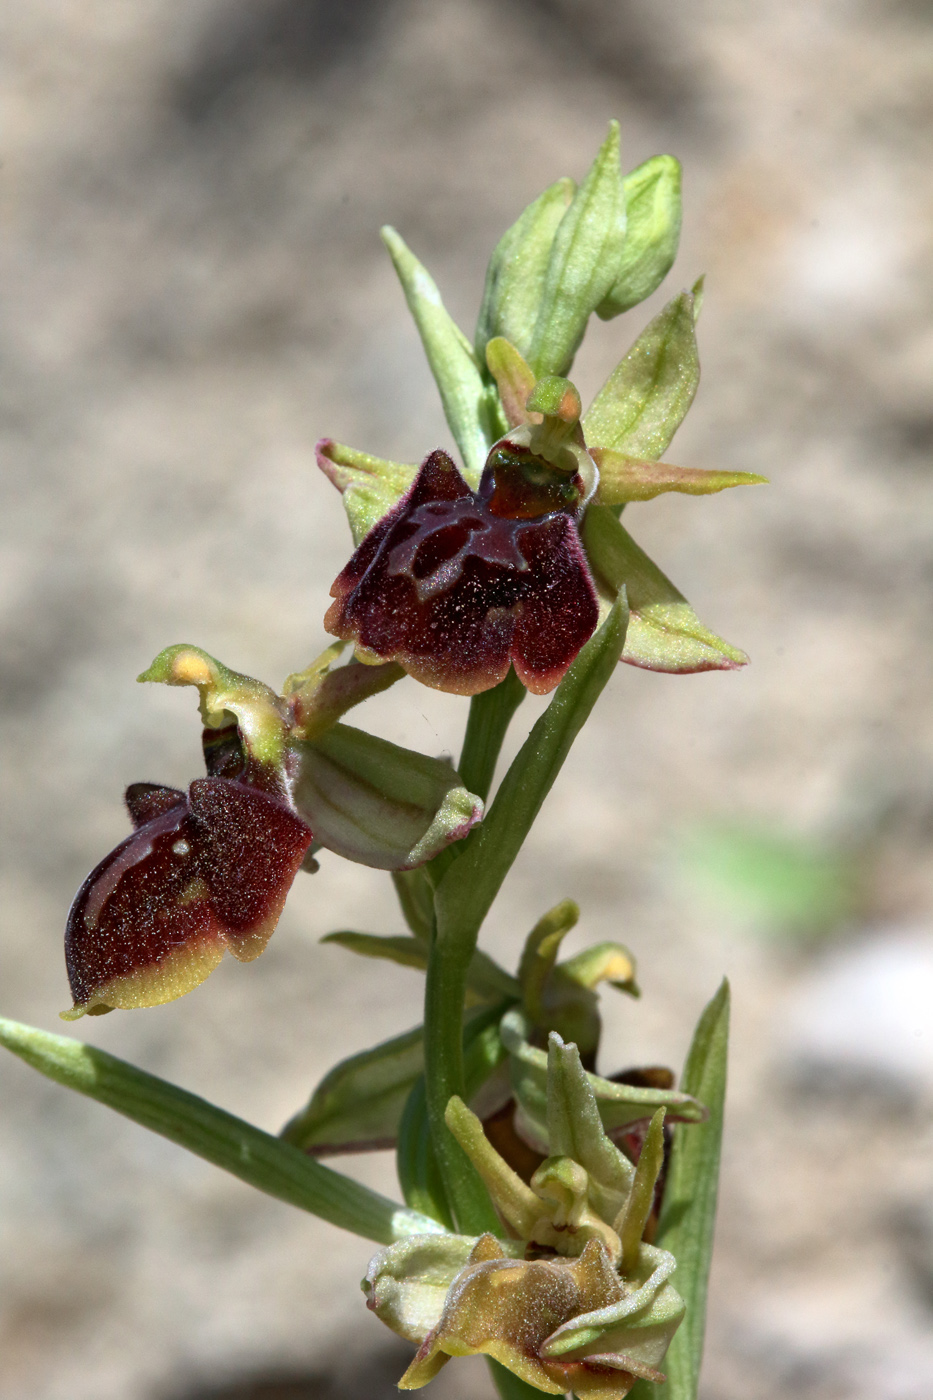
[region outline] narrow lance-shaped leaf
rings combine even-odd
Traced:
[[[485,432],[481,418],[485,386],[472,348],[445,308],[436,284],[394,229],[387,226],[381,231],[419,331],[427,358],[439,390],[446,418],[463,458],[466,479],[473,488],[477,487],[492,437]]]
[[[0,1018],[0,1043],[52,1080],[90,1097],[225,1170],[259,1190],[312,1213],[344,1229],[381,1243],[439,1229],[435,1221],[401,1206],[307,1157],[298,1149],[182,1089],[81,1042]]]
[[[476,355],[481,365],[487,362],[487,344],[495,337],[504,337],[524,354],[528,352],[534,332],[548,268],[549,257],[557,230],[572,199],[576,188],[574,181],[565,177],[555,182],[530,204],[501,238],[490,259],[475,340]]]
[[[614,281],[625,237],[625,203],[619,159],[619,125],[613,120],[608,135],[558,227],[551,249],[533,337],[528,349],[519,343],[537,377],[567,374],[585,331],[588,318],[608,293]]]
[[[623,179],[626,209],[626,232],[615,282],[604,300],[596,309],[600,319],[608,320],[640,303],[654,292],[669,272],[677,253],[681,228],[681,165],[671,155],[659,155],[647,160]]]
[[[335,932],[325,936],[320,942],[336,944],[364,957],[385,959],[421,971],[426,970],[430,958],[426,944],[417,938],[404,935],[375,935],[348,930]],[[467,984],[474,1001],[500,1001],[504,998],[517,999],[519,992],[518,982],[483,951],[475,949],[468,973]]]
[[[747,655],[704,627],[684,597],[630,536],[608,506],[591,506],[587,511],[581,530],[590,565],[612,593],[624,586],[628,593],[631,615],[622,661],[641,668],[679,674],[734,669],[747,663]]]
[[[685,291],[671,301],[643,332],[600,390],[583,419],[585,439],[591,447],[607,448],[631,457],[657,461],[666,450],[691,405],[699,382],[699,363],[695,338],[694,297]]]
[[[638,1385],[630,1400],[696,1400],[703,1349],[708,1278],[711,1259],[717,1199],[726,1084],[729,1023],[729,986],[726,980],[700,1017],[682,1076],[682,1088],[702,1099],[710,1112],[706,1124],[675,1129],[656,1243],[677,1258],[676,1286],[687,1306],[685,1319],[670,1348],[665,1363],[668,1380],[660,1387]]]
[[[399,1121],[411,1088],[423,1070],[423,1032],[420,1026],[340,1062],[330,1070],[314,1091],[307,1105],[281,1129],[280,1137],[303,1151],[322,1156],[347,1151],[360,1151],[395,1145]]]

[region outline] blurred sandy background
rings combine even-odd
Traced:
[[[608,1002],[603,1066],[681,1061],[694,1018],[726,970],[736,991],[733,1087],[704,1388],[705,1400],[928,1400],[933,1391],[933,736],[930,633],[933,524],[929,228],[933,12],[928,0],[348,0],[34,0],[2,7],[2,34],[4,788],[0,1011],[54,1030],[67,997],[60,947],[63,914],[83,874],[125,833],[121,788],[135,778],[185,785],[200,769],[193,696],[133,682],[163,644],[186,640],[275,685],[321,648],[325,592],[350,550],[338,497],[314,468],[312,444],[324,434],[403,460],[450,441],[377,228],[392,221],[433,271],[455,316],[472,331],[488,250],[526,202],[561,173],[582,176],[613,114],[622,119],[626,168],[664,149],[685,162],[685,236],[676,268],[653,303],[593,332],[574,373],[587,399],[663,298],[707,272],[700,398],[669,455],[678,464],[764,471],[774,484],[703,501],[675,497],[631,509],[630,528],[690,597],[704,621],[752,654],[744,673],[672,679],[620,667],[495,910],[483,942],[512,961],[533,918],[568,894],[585,908],[573,945],[621,936],[639,955],[643,1002]],[[0,1389],[3,1400],[290,1400],[390,1395],[406,1353],[365,1310],[357,1287],[370,1247],[274,1202],[7,1059],[0,1061]],[[300,877],[269,953],[254,966],[225,965],[194,995],[167,1008],[78,1024],[75,1031],[276,1131],[333,1060],[418,1021],[421,979],[316,944],[333,927],[399,931],[386,879],[325,856],[318,876]],[[682,854],[723,818],[856,865],[851,911],[822,940],[790,936]],[[406,684],[359,712],[360,723],[429,752],[457,751],[463,705]],[[481,1364],[451,1365],[433,1388],[438,1398],[487,1394]],[[382,1155],[353,1169],[392,1191],[392,1161]]]

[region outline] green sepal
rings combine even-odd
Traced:
[[[618,122],[612,121],[608,135],[560,223],[551,247],[534,332],[527,352],[520,341],[516,342],[538,377],[567,374],[592,312],[601,304],[613,285],[625,238],[625,203],[620,166]]]
[[[353,931],[337,931],[323,937],[320,942],[336,944],[362,956],[387,959],[400,965],[423,971],[427,969],[429,954],[427,946],[416,937],[374,935]],[[517,999],[519,992],[518,982],[482,950],[476,949],[468,972],[467,985],[474,1001],[497,1002],[504,998]]]
[[[695,335],[694,296],[685,291],[671,301],[648,326],[599,391],[582,421],[587,445],[611,450],[636,458],[657,461],[669,445],[693,401],[699,381],[699,363]]]
[[[466,1264],[476,1243],[476,1238],[453,1234],[408,1239],[381,1252],[372,1261],[362,1286],[369,1308],[391,1329],[410,1342],[420,1344],[442,1313],[448,1290],[456,1277]]]
[[[559,226],[573,198],[576,188],[574,181],[565,177],[555,182],[527,207],[496,245],[488,266],[483,298],[475,338],[476,357],[481,364],[487,362],[488,343],[496,337],[504,337],[523,353],[527,353],[531,345],[543,292],[552,245]]]
[[[423,1032],[420,1026],[340,1062],[330,1070],[314,1091],[307,1105],[287,1123],[280,1133],[281,1138],[302,1150],[320,1156],[347,1151],[364,1151],[394,1145],[402,1112],[413,1085],[423,1070]]]
[[[608,320],[630,309],[644,300],[656,290],[672,267],[678,249],[682,217],[680,163],[671,155],[659,155],[648,159],[623,179],[626,213],[626,231],[615,282],[596,310],[601,319]]]
[[[624,585],[629,599],[630,619],[622,661],[646,669],[681,674],[715,670],[733,670],[748,663],[748,655],[729,644],[701,624],[689,603],[638,545],[607,506],[590,506],[585,515],[581,532],[587,555],[598,581],[613,595]]]
[[[708,495],[736,486],[767,483],[767,478],[753,473],[682,468],[665,463],[636,458],[606,448],[592,447],[589,452],[599,467],[599,479],[595,498],[598,503],[609,506],[617,506],[639,501],[648,501],[663,493],[674,492],[691,495]]]
[[[438,1231],[435,1220],[402,1207],[307,1156],[298,1149],[182,1089],[87,1044],[0,1018],[0,1043],[48,1078],[102,1103],[134,1121],[225,1170],[262,1192],[312,1213],[344,1229],[378,1242],[387,1243],[415,1234]]]
[[[637,1385],[630,1400],[696,1400],[702,1359],[708,1278],[711,1260],[717,1198],[727,1071],[730,999],[729,984],[725,980],[700,1017],[684,1067],[682,1084],[706,1104],[710,1113],[706,1123],[689,1129],[675,1128],[656,1241],[677,1258],[677,1286],[686,1303],[686,1320],[672,1344],[665,1362],[667,1382],[659,1387]]]
[[[136,678],[141,683],[155,682],[176,686],[194,685],[198,690],[200,713],[205,729],[222,729],[235,722],[250,758],[260,764],[278,769],[282,765],[287,721],[284,703],[267,685],[225,666],[200,648],[186,644],[176,644],[162,650],[148,668]]]
[[[591,1078],[583,1069],[579,1049],[573,1042],[566,1043],[554,1032],[548,1038],[545,1114],[547,1145],[550,1153],[571,1158],[585,1169],[596,1190],[597,1202],[606,1223],[612,1223],[626,1206],[636,1175],[635,1167],[607,1136]]]
[[[438,387],[446,419],[460,450],[464,465],[463,475],[474,490],[478,485],[488,450],[495,433],[488,431],[483,419],[486,401],[483,377],[472,347],[445,309],[436,284],[396,231],[387,225],[382,230],[382,237],[391,257],[419,332],[428,362]]]
[[[396,870],[414,867],[427,861],[448,844],[463,837],[482,816],[483,805],[479,798],[467,792],[450,763],[419,754],[346,725],[336,724],[311,742],[292,741],[289,746],[291,793],[296,810],[314,831],[317,843],[359,863],[380,869]]]
[[[316,454],[318,466],[341,493],[355,546],[359,546],[363,538],[398,502],[411,487],[418,472],[418,466],[386,460],[325,438],[316,443]]]
[[[548,1116],[548,1055],[530,1043],[531,1025],[518,1009],[505,1013],[500,1028],[502,1039],[510,1058],[510,1070],[514,1096],[517,1102],[516,1124],[523,1138],[541,1152],[549,1151]],[[615,1083],[592,1074],[586,1076],[595,1097],[602,1123],[608,1134],[648,1118],[660,1107],[668,1109],[672,1117],[691,1123],[704,1121],[706,1115],[704,1107],[694,1096],[684,1091],[643,1088]]]

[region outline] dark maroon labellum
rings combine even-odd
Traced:
[[[68,917],[65,942],[67,969],[77,1011],[102,1012],[113,1008],[153,1005],[179,997],[200,983],[228,950],[244,962],[259,956],[275,927],[291,884],[312,839],[311,830],[282,803],[246,784],[214,777],[193,781],[187,793],[153,784],[133,784],[125,796],[136,830],[96,867],[79,890]]]
[[[472,492],[447,454],[439,450],[427,456],[410,491],[367,535],[330,591],[335,599],[324,620],[328,631],[385,660],[395,660],[421,682],[453,693],[474,694],[500,683],[512,663],[523,684],[534,693],[547,693],[557,684],[595,628],[599,612],[596,592],[577,532],[575,516],[581,500],[578,479],[550,469],[540,458],[492,452],[478,493]]]

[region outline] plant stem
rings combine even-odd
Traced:
[[[512,668],[498,686],[472,697],[458,770],[465,787],[486,801],[491,788],[496,765],[510,721],[527,693]]]
[[[437,883],[434,902],[436,923],[430,951],[425,991],[425,1073],[431,1133],[451,1207],[459,1229],[470,1234],[499,1226],[488,1223],[492,1206],[479,1177],[445,1125],[444,1114],[451,1095],[465,1093],[461,1029],[467,974],[482,923],[577,735],[614,670],[624,643],[628,614],[623,597],[598,631],[588,642],[563,679],[545,713],[539,718],[509,769],[481,826],[472,833]]]

